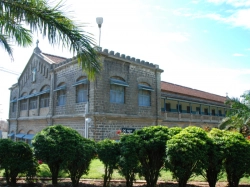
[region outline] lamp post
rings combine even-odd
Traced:
[[[101,32],[101,27],[103,22],[103,18],[101,17],[97,17],[96,20],[97,25],[98,23],[99,31],[99,46],[100,48],[100,44]]]

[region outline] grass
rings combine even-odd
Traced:
[[[85,179],[102,179],[104,174],[104,166],[102,162],[98,159],[93,159],[90,165],[90,169],[87,175],[83,175],[82,178]],[[51,177],[51,174],[49,169],[47,165],[46,164],[42,164],[38,167],[40,167],[40,171],[37,174],[37,176],[42,177]],[[161,175],[158,180],[161,181],[176,181],[176,180],[172,178],[171,172],[169,171],[162,170],[160,174]],[[112,176],[112,179],[120,179],[124,180],[124,177],[123,177],[119,174],[117,170],[115,170]],[[196,177],[192,177],[189,181],[205,181],[205,179],[201,176],[194,176]],[[69,175],[67,172],[63,171],[61,171],[58,176],[64,178],[69,177]],[[243,177],[240,181],[241,183],[245,183],[250,184],[250,179],[247,177]],[[227,180],[225,173],[219,181],[224,182],[228,181]],[[136,179],[139,180],[143,180],[144,178],[137,176]],[[4,171],[2,170],[0,170],[0,176],[3,176]]]

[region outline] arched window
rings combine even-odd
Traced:
[[[77,87],[76,88],[76,103],[87,102],[88,100],[88,81],[86,77],[82,77],[80,78],[79,78],[75,84],[73,86]]]
[[[22,97],[18,99],[21,100],[20,103],[20,110],[27,110],[27,98],[26,100],[27,93],[24,93],[20,96]]]
[[[138,98],[138,102],[139,106],[151,106],[151,92],[154,90],[146,83],[141,83],[138,85],[139,91]]]
[[[112,77],[110,80],[110,102],[113,103],[118,103],[122,104],[125,103],[125,87],[128,87],[129,86],[122,78],[118,77]]]
[[[11,99],[12,107],[12,112],[16,112],[17,106],[17,100],[15,96],[12,101]]]
[[[43,87],[40,92],[41,93],[40,100],[40,108],[50,107],[49,106],[50,97],[49,93],[50,87],[47,85]]]
[[[57,93],[57,106],[64,106],[66,102],[66,87],[65,83],[60,83],[54,91],[58,92]]]
[[[29,98],[30,96],[29,106],[30,111],[32,109],[36,109],[37,107],[37,97],[35,96],[36,90],[32,90],[30,93]]]

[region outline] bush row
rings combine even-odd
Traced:
[[[35,136],[32,142],[33,148],[23,142],[16,142],[6,139],[0,140],[0,168],[5,170],[4,175],[8,184],[16,184],[16,177],[21,173],[26,175],[29,180],[36,175],[38,164],[42,162],[47,164],[52,175],[52,183],[56,186],[59,171],[66,170],[69,174],[72,182],[72,186],[78,186],[80,177],[88,172],[91,160],[97,157],[103,162],[104,166],[103,186],[108,187],[112,176],[114,169],[118,169],[119,173],[125,178],[127,187],[132,187],[136,173],[144,177],[148,187],[155,187],[161,170],[169,170],[177,181],[180,187],[186,186],[188,180],[195,175],[202,175],[208,182],[210,187],[215,187],[216,183],[224,171],[227,174],[228,186],[233,187],[237,187],[241,178],[250,173],[250,163],[248,157],[250,154],[250,145],[248,140],[243,137],[240,133],[220,130],[215,128],[208,132],[198,127],[188,127],[184,129],[177,127],[170,128],[162,126],[156,126],[146,127],[136,131],[132,134],[120,134],[121,138],[119,142],[107,139],[97,142],[84,138],[76,131],[70,128],[60,125],[54,125],[46,128]]]

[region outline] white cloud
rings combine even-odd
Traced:
[[[225,22],[230,23],[235,26],[239,26],[244,27],[250,29],[250,23],[249,19],[250,15],[250,9],[241,9],[243,10],[239,10],[226,19],[225,18]]]
[[[226,4],[236,7],[246,7],[250,6],[250,0],[208,0],[208,2],[213,3],[218,5],[226,3],[224,4]]]
[[[239,57],[246,56],[244,54],[236,53],[235,53],[231,56]]]
[[[196,4],[197,4],[201,1],[199,0],[192,0],[191,3]]]
[[[162,12],[168,11],[166,9],[161,6],[157,5],[158,6],[154,6],[155,9],[159,11],[164,11]]]
[[[245,28],[250,29],[250,23],[249,19],[250,15],[250,8],[246,9],[240,9],[233,11],[229,12],[232,13],[228,16],[222,16],[222,14],[216,13],[199,13],[201,12],[195,13],[191,13],[190,14],[191,10],[185,9],[178,9],[174,11],[174,14],[177,15],[186,17],[190,17],[195,19],[206,18],[213,20],[214,20],[225,23],[231,25],[235,27],[241,27]],[[227,13],[229,13],[228,11]]]

